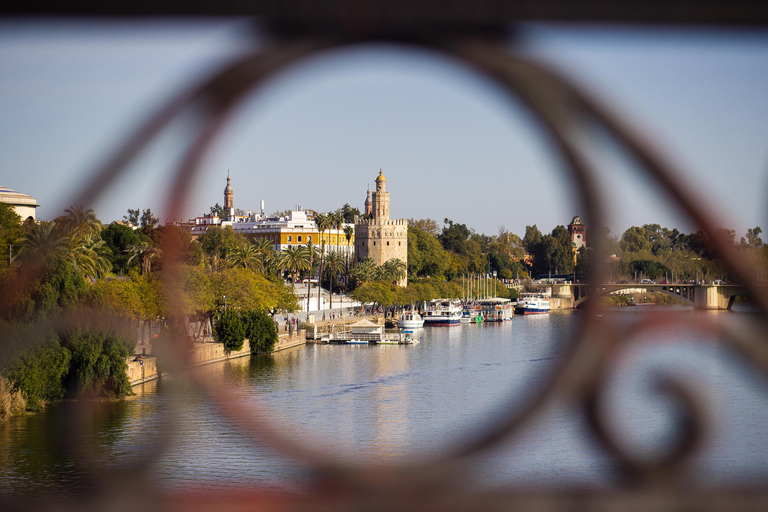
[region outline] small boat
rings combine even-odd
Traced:
[[[523,293],[519,298],[514,313],[527,315],[528,314],[545,314],[550,312],[550,307],[549,296],[538,293]]]
[[[480,299],[478,302],[485,322],[503,322],[511,319],[514,312],[513,305],[510,299],[495,297],[497,298]]]
[[[482,323],[482,316],[481,312],[480,307],[473,303],[468,302],[463,305],[462,315],[460,321],[462,323]]]
[[[424,322],[424,326],[450,326],[461,324],[462,311],[461,302],[455,299],[434,299],[425,307]]]
[[[401,314],[397,322],[397,326],[402,329],[410,329],[421,328],[424,324],[424,320],[418,312],[414,311],[409,311]]]

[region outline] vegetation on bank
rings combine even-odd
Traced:
[[[127,359],[134,353],[137,334],[142,325],[154,324],[156,332],[160,328],[186,331],[188,322],[197,320],[201,327],[226,307],[244,318],[247,334],[255,340],[253,351],[270,351],[277,339],[274,325],[268,314],[297,309],[297,299],[281,277],[279,258],[268,245],[254,243],[227,230],[212,230],[196,242],[187,231],[174,226],[159,226],[151,211],[129,210],[129,217],[141,226],[135,230],[118,222],[105,227],[91,211],[75,206],[53,221],[22,223],[10,206],[0,202],[0,239],[12,252],[0,265],[0,418],[24,409],[35,410],[62,399],[81,397],[121,398],[131,393],[127,375]]]
[[[218,315],[214,324],[214,332],[216,341],[223,343],[226,351],[238,351],[243,349],[245,339],[249,340],[251,353],[267,353],[272,351],[278,339],[277,331],[274,322],[266,313],[259,311],[246,311],[242,312],[227,310]]]
[[[92,211],[74,206],[52,221],[22,223],[9,205],[0,204],[0,245],[10,249],[8,258],[0,258],[0,374],[3,378],[2,411],[16,410],[25,401],[28,409],[71,396],[123,396],[130,390],[118,376],[132,347],[124,333],[152,323],[182,329],[190,322],[214,326],[215,334],[232,351],[247,337],[256,353],[271,350],[277,338],[270,315],[297,310],[299,300],[293,292],[297,281],[318,276],[326,290],[347,292],[356,300],[385,308],[415,304],[438,298],[467,296],[465,276],[486,276],[484,288],[515,300],[518,295],[500,280],[527,279],[543,274],[584,273],[593,254],[583,249],[574,254],[566,226],[557,226],[548,234],[528,225],[522,238],[500,226],[498,235],[482,235],[462,224],[445,218],[442,226],[432,219],[409,220],[408,261],[390,260],[379,266],[368,258],[354,265],[350,229],[343,230],[347,245],[336,252],[309,243],[276,253],[268,240],[240,235],[230,227],[212,226],[196,240],[184,229],[171,225],[161,226],[150,210],[129,210],[126,217],[137,229],[120,222],[104,226]],[[768,249],[760,239],[761,227],[750,229],[738,243],[734,230],[720,229],[716,240],[708,240],[701,232],[686,234],[654,224],[631,227],[618,238],[605,229],[587,232],[587,241],[602,237],[608,250],[605,280],[616,282],[638,278],[688,280],[732,279],[714,251],[717,244],[731,244],[755,270],[757,280],[764,280]],[[320,232],[338,228],[360,216],[357,210],[347,205],[335,212],[313,214]],[[107,330],[92,324],[90,320],[105,317],[128,331]],[[17,343],[12,333],[33,329],[26,344]],[[64,328],[57,320],[66,317],[70,320]],[[397,286],[407,274],[408,286]]]

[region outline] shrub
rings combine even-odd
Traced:
[[[133,343],[127,338],[121,335],[107,331],[87,330],[75,330],[63,337],[61,344],[71,352],[70,368],[64,379],[64,386],[68,393],[116,398],[131,395],[131,390],[127,375],[127,364],[126,360],[133,351]]]
[[[47,339],[44,343],[29,350],[18,356],[10,367],[8,375],[15,388],[22,392],[27,402],[26,406],[32,410],[39,410],[46,404],[61,400],[65,394],[65,389],[62,382],[69,369],[71,357],[70,351],[60,345],[59,341],[55,336]]]
[[[250,341],[250,349],[252,353],[258,353],[271,352],[278,338],[274,322],[265,312],[258,311],[251,311],[243,314],[243,319],[246,330],[246,336]]]
[[[0,375],[0,421],[3,421],[13,415],[18,414],[24,411],[26,407],[26,402],[21,392],[17,389],[13,389],[10,382]]]
[[[216,341],[223,343],[224,347],[227,351],[237,351],[242,349],[246,335],[246,327],[240,314],[231,310],[218,315],[214,323],[214,333]]]

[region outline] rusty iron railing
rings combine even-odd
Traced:
[[[621,327],[597,320],[599,304],[588,300],[564,356],[521,408],[516,394],[484,422],[484,428],[471,432],[442,453],[377,465],[332,453],[271,421],[273,414],[264,404],[242,403],[242,398],[206,379],[191,379],[244,435],[302,463],[313,477],[307,486],[285,492],[257,488],[195,493],[167,492],[147,484],[142,476],[153,459],[143,465],[120,470],[120,485],[113,470],[98,471],[103,492],[82,497],[32,502],[29,496],[0,501],[4,510],[48,509],[299,510],[761,510],[768,508],[768,486],[695,486],[682,468],[700,450],[707,423],[707,406],[683,379],[659,378],[659,387],[682,404],[673,438],[665,452],[652,459],[641,459],[627,451],[610,427],[599,406],[605,389],[605,379],[617,356],[646,331],[684,324],[693,332],[713,333],[725,340],[739,354],[768,379],[768,296],[750,280],[750,270],[730,246],[717,246],[717,253],[762,313],[750,322],[735,323],[650,312],[637,324]],[[768,9],[763,2],[672,1],[558,2],[383,2],[362,1],[224,3],[213,6],[207,2],[119,3],[102,6],[80,1],[64,7],[37,2],[13,4],[5,13],[69,15],[198,15],[219,14],[258,15],[271,34],[271,44],[233,61],[214,74],[180,93],[135,130],[71,203],[89,205],[122,175],[128,163],[175,119],[186,112],[197,112],[195,134],[181,150],[168,203],[169,218],[182,218],[194,178],[209,147],[245,98],[274,74],[302,60],[333,50],[371,41],[392,42],[449,56],[495,83],[524,104],[537,119],[579,191],[586,225],[607,225],[588,151],[579,135],[586,126],[600,126],[639,166],[645,177],[668,194],[690,222],[715,241],[717,222],[688,189],[682,175],[617,115],[551,68],[508,48],[498,36],[519,20],[624,21],[761,25],[768,23]],[[615,462],[617,477],[609,488],[515,487],[492,491],[475,489],[462,479],[467,461],[515,437],[544,408],[556,400],[568,400],[587,415],[595,443]],[[601,281],[604,257],[591,258],[589,281]],[[166,284],[170,307],[180,295],[179,285],[171,277]],[[186,353],[181,349],[175,352],[176,363],[183,366]],[[596,236],[594,254],[606,254]],[[144,485],[142,494],[131,493],[135,485]]]

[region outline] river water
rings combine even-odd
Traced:
[[[300,442],[314,442],[332,454],[351,454],[363,462],[409,458],[450,448],[466,436],[477,433],[502,404],[522,404],[546,378],[563,353],[568,333],[576,326],[579,311],[516,318],[504,324],[434,328],[417,331],[423,341],[413,346],[307,345],[269,356],[248,357],[194,369],[205,379],[217,379],[247,400],[263,399]],[[136,395],[122,402],[103,404],[73,436],[68,403],[50,408],[43,413],[13,418],[0,426],[0,495],[77,493],[103,474],[137,466],[139,474],[163,488],[216,488],[222,485],[280,485],[300,479],[305,471],[300,464],[242,436],[204,395],[190,385],[181,374],[135,388]],[[614,366],[603,406],[615,432],[641,457],[662,451],[672,427],[673,404],[653,392],[652,377],[660,373],[678,375],[706,398],[712,424],[705,446],[689,465],[691,478],[709,482],[743,482],[768,476],[768,384],[737,358],[724,342],[684,331],[673,331],[630,347]],[[599,486],[612,482],[614,464],[593,442],[577,407],[559,402],[548,405],[516,436],[472,461],[471,479],[481,486],[568,484]],[[628,323],[651,311],[644,308],[622,308],[606,313]],[[677,308],[679,316],[714,315],[726,322],[750,313],[706,313]]]

